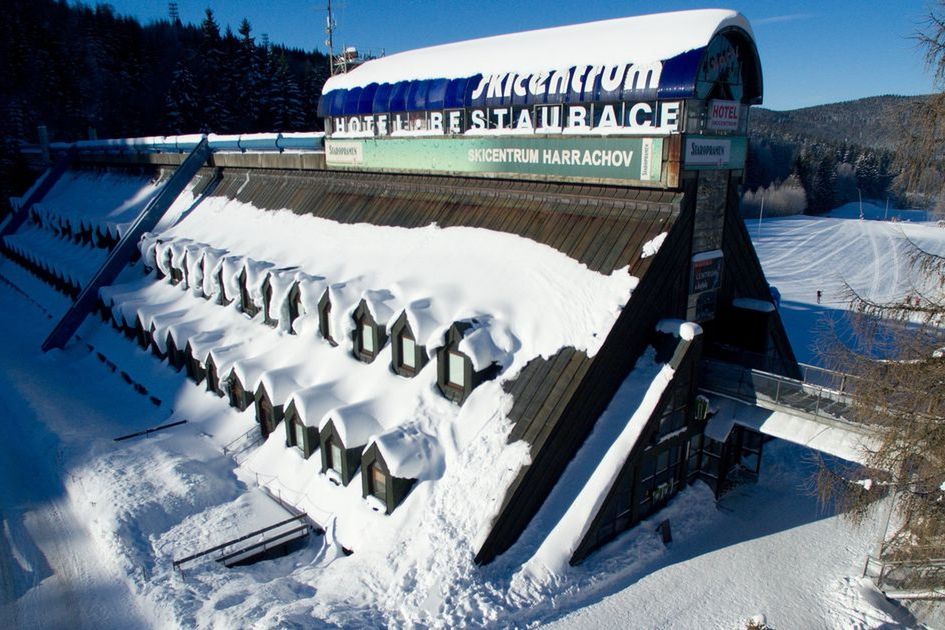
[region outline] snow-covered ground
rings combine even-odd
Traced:
[[[66,300],[9,261],[1,261],[0,274],[33,296],[34,303],[0,280],[0,401],[3,464],[0,470],[2,627],[145,627],[428,626],[481,625],[505,626],[737,628],[752,615],[763,614],[774,628],[910,626],[913,622],[858,581],[864,557],[876,537],[871,529],[856,530],[818,506],[809,489],[814,466],[809,450],[780,442],[767,446],[760,481],[729,494],[716,506],[708,489],[699,483],[680,493],[670,506],[550,583],[520,585],[511,579],[524,558],[514,550],[483,569],[471,564],[471,549],[457,544],[449,522],[427,521],[416,548],[397,548],[385,556],[343,555],[328,536],[314,538],[301,553],[230,571],[208,561],[176,574],[170,561],[279,518],[251,489],[255,481],[218,447],[254,426],[252,409],[239,414],[100,323],[88,323],[80,333],[164,403],[157,407],[81,346],[44,356],[37,350],[51,324],[38,304],[54,315],[65,310]],[[906,270],[896,263],[898,228],[925,246],[945,251],[945,229],[850,219],[798,217],[765,221],[756,244],[770,281],[781,289],[786,322],[803,361],[814,319],[822,310],[842,308],[837,291],[841,280],[882,295],[893,295]],[[142,439],[113,443],[113,437],[179,418],[190,423]],[[661,519],[671,518],[674,542],[665,548],[654,528]],[[281,427],[260,452],[280,447]],[[816,305],[816,288],[824,290],[824,304]],[[474,470],[458,481],[474,483]]]
[[[834,317],[849,306],[844,286],[848,285],[864,296],[880,302],[900,300],[916,292],[910,281],[914,277],[908,255],[907,238],[928,251],[945,253],[945,229],[925,220],[925,212],[891,208],[887,216],[901,220],[895,222],[882,220],[886,215],[886,206],[863,202],[864,220],[859,220],[859,203],[846,204],[823,217],[797,216],[764,220],[759,228],[757,220],[749,220],[747,224],[769,283],[782,293],[781,314],[799,361],[815,364],[819,362],[812,333],[824,317]],[[822,292],[821,302],[817,301],[817,290]]]

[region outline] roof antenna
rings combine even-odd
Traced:
[[[331,0],[328,0],[327,5],[327,18],[325,31],[327,35],[327,38],[325,42],[328,49],[329,68],[331,76],[335,74],[335,62],[333,50],[333,34],[337,25],[333,17]]]

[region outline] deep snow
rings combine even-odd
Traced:
[[[401,540],[388,554],[341,555],[332,530],[291,557],[228,571],[212,563],[199,564],[180,577],[170,568],[170,561],[271,515],[253,508],[247,494],[257,481],[265,485],[269,471],[258,469],[278,461],[280,483],[290,493],[312,478],[312,465],[284,447],[281,428],[240,467],[219,448],[254,425],[252,410],[239,414],[97,321],[88,321],[79,333],[166,403],[157,408],[78,344],[45,357],[37,349],[51,324],[33,302],[0,281],[1,302],[14,307],[0,310],[0,404],[5,412],[4,471],[0,478],[4,528],[2,558],[5,625],[31,627],[47,621],[102,627],[349,625],[533,625],[550,621],[565,627],[739,627],[750,615],[765,614],[772,627],[888,627],[911,621],[877,605],[878,598],[856,580],[875,534],[855,529],[819,508],[807,489],[813,469],[807,450],[779,442],[767,447],[760,481],[727,495],[717,508],[707,488],[698,483],[681,494],[668,507],[555,581],[532,589],[513,589],[509,577],[525,558],[513,551],[484,569],[471,565],[472,544],[456,526],[463,523],[462,500],[483,490],[477,469],[461,458],[445,464],[446,492],[417,497],[434,506],[427,518],[415,523],[417,533],[408,549]],[[858,286],[882,288],[896,251],[893,226],[851,219],[776,219],[763,224],[759,252],[773,284],[779,286],[795,346],[809,342],[811,328],[789,309],[814,308],[810,268],[817,269],[823,251],[839,251],[819,277],[827,289],[827,269],[838,270]],[[0,273],[55,315],[65,310],[66,300],[8,261],[0,261]],[[146,439],[114,444],[113,437],[184,416],[190,423]],[[675,541],[665,549],[655,531],[656,522],[669,517]],[[936,227],[907,226],[921,242],[942,243]],[[503,440],[501,427],[492,427],[485,439]]]

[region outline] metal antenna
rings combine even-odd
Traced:
[[[329,65],[330,74],[333,75],[335,74],[333,46],[333,34],[337,25],[333,17],[331,0],[328,0],[327,5],[327,12],[326,27],[325,31],[327,35],[326,44],[328,48]]]

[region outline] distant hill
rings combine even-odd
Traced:
[[[785,204],[784,212],[795,212],[806,204],[806,212],[824,212],[861,194],[865,197],[884,198],[890,195],[920,196],[929,192],[925,190],[898,190],[893,185],[898,171],[896,156],[902,134],[908,124],[913,107],[928,97],[885,95],[786,111],[775,111],[759,107],[752,110],[750,125],[750,143],[746,171],[746,187],[757,199],[743,198],[743,212],[753,213],[752,204],[767,196],[769,203],[777,197],[776,192],[781,190],[791,202]],[[803,187],[803,198],[791,193]]]
[[[775,111],[759,107],[753,109],[750,124],[752,135],[795,143],[824,142],[836,145],[850,144],[877,149],[896,150],[901,129],[907,121],[909,109],[916,103],[924,100],[927,96],[905,96],[885,95],[786,111]]]

